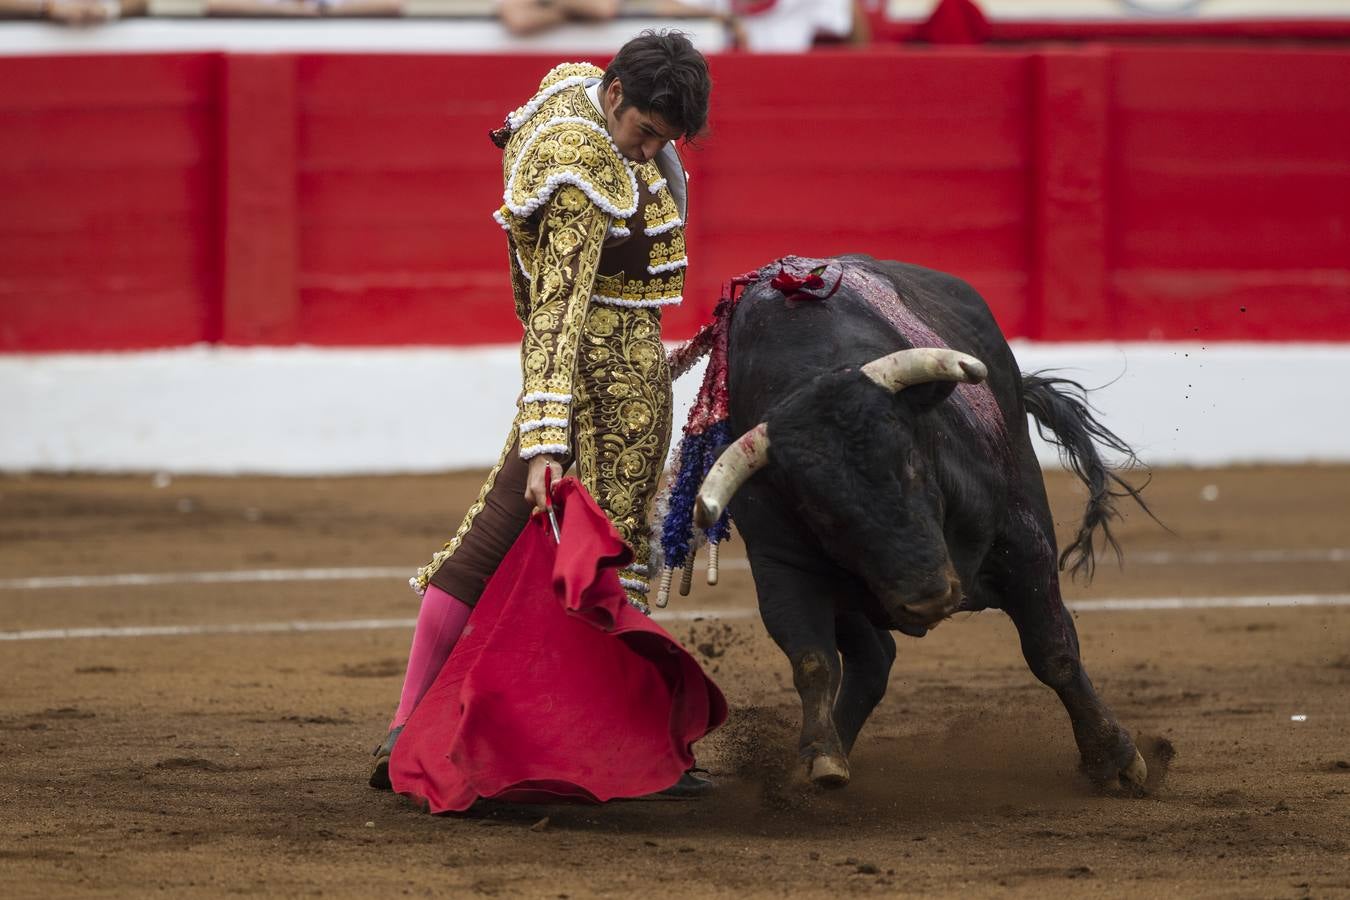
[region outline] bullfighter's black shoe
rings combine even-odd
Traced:
[[[693,767],[684,772],[679,780],[672,786],[659,792],[656,796],[684,799],[698,799],[710,793],[715,789],[716,785],[706,770],[697,767]]]
[[[373,754],[376,760],[374,767],[369,779],[369,785],[373,788],[379,790],[393,790],[389,775],[389,764],[392,751],[403,729],[403,725],[390,730],[383,742],[375,748]]]

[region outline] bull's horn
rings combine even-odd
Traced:
[[[862,367],[863,373],[878,385],[894,393],[913,385],[937,381],[960,382],[977,384],[987,379],[988,371],[984,363],[972,356],[946,348],[916,348],[897,351],[872,361]]]
[[[733,495],[752,474],[768,462],[769,441],[766,423],[760,423],[729,445],[710,469],[700,489],[694,511],[695,524],[701,528],[708,528],[719,519]]]

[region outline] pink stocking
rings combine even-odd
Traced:
[[[436,678],[463,630],[473,608],[437,587],[429,585],[423,597],[412,641],[408,663],[398,709],[390,727],[399,727],[406,723],[417,704]]]

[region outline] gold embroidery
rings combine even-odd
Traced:
[[[665,275],[645,278],[620,275],[597,275],[593,293],[602,298],[616,298],[623,301],[622,305],[661,305],[663,301],[677,301],[682,297],[684,285],[684,275],[682,270],[676,270]]]
[[[548,394],[560,397],[573,394],[578,347],[609,220],[579,189],[569,185],[561,187],[544,210],[535,257],[535,284],[531,291],[534,307],[522,344],[524,396]],[[521,433],[521,455],[527,457],[543,452],[561,453],[570,443],[569,427],[547,424]],[[521,425],[547,420],[569,421],[569,411],[563,400],[528,400],[521,403]]]
[[[590,311],[588,317],[588,333],[603,337],[613,334],[619,320],[618,314],[611,309],[603,307],[593,307]]]
[[[658,193],[654,200],[645,205],[643,212],[646,228],[651,229],[679,219],[678,211],[673,198],[667,188],[663,187]]]
[[[614,297],[620,296],[623,290],[624,278],[622,274],[614,275],[608,275],[598,274],[595,282],[594,293],[601,296]]]
[[[558,346],[527,337],[522,360],[527,379],[526,392],[571,393],[569,373],[549,370],[549,361],[561,352],[570,367],[577,343],[564,335],[576,324],[581,311],[570,309],[574,302],[588,302],[596,267],[589,258],[601,251],[608,228],[593,242],[598,222],[624,210],[637,210],[636,181],[608,138],[604,120],[577,83],[541,100],[539,94],[512,116],[521,115],[528,106],[536,106],[535,114],[514,133],[502,158],[508,203],[497,212],[507,229],[512,250],[512,282],[517,315],[530,331],[564,334]],[[600,77],[604,72],[587,63],[570,63],[554,67],[540,84],[541,93],[575,76]],[[523,441],[522,452],[566,435],[540,433],[539,440]],[[540,408],[523,409],[526,420],[543,417]],[[560,264],[562,259],[576,255],[577,263]],[[538,375],[545,383],[531,384],[530,374]],[[551,418],[567,418],[567,409]],[[542,349],[544,357],[530,357]],[[585,297],[574,296],[584,287]],[[549,320],[536,319],[542,312]]]
[[[580,86],[573,86],[547,99],[530,121],[510,138],[503,159],[505,182],[505,207],[499,213],[513,231],[526,226],[518,220],[529,220],[562,184],[577,186],[608,214],[620,218],[631,216],[637,207],[636,180],[610,140],[603,121]]]
[[[593,307],[587,321],[585,360],[598,364],[579,374],[576,413],[577,458],[580,478],[635,553],[635,564],[647,566],[651,554],[647,514],[666,460],[671,428],[671,398],[670,375],[660,337],[660,310]],[[626,586],[628,597],[638,603],[645,599],[641,592]],[[609,331],[598,335],[591,326],[600,320]],[[646,580],[627,569],[624,578]]]
[[[650,254],[650,266],[655,267],[685,259],[685,241],[682,229],[676,229],[671,232],[668,240],[654,242]]]
[[[560,63],[544,75],[534,96],[524,105],[512,111],[509,118],[515,121],[515,127],[519,127],[523,124],[522,119],[530,107],[540,108],[549,98],[541,96],[549,89],[570,78],[602,78],[604,71],[591,63]]]
[[[542,91],[563,80],[573,77],[590,77],[599,78],[603,76],[603,70],[591,63],[577,62],[561,63],[552,68],[542,79],[538,89]]]

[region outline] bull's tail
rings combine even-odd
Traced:
[[[1022,377],[1023,397],[1027,410],[1034,418],[1041,436],[1059,446],[1062,460],[1088,488],[1089,495],[1083,520],[1074,539],[1063,551],[1059,560],[1061,570],[1067,568],[1075,578],[1082,573],[1089,582],[1095,570],[1094,534],[1099,528],[1106,543],[1115,553],[1118,561],[1122,559],[1121,549],[1111,530],[1111,522],[1121,516],[1115,501],[1128,496],[1153,519],[1158,521],[1141,496],[1144,485],[1136,487],[1123,479],[1118,470],[1137,466],[1138,460],[1133,450],[1120,438],[1095,418],[1087,399],[1087,390],[1075,381],[1033,373]],[[1109,466],[1102,458],[1099,445],[1120,454],[1124,459],[1118,467]]]

